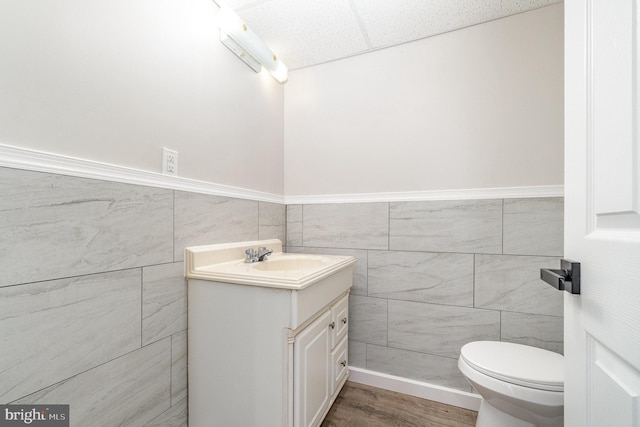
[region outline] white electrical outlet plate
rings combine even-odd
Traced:
[[[167,148],[163,148],[163,154],[162,173],[168,175],[178,175],[178,152]]]

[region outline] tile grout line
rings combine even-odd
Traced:
[[[476,288],[476,254],[473,254],[473,263],[472,270],[473,268],[472,287],[472,297],[473,299],[472,304],[472,308],[476,308],[475,292]]]
[[[140,348],[144,347],[143,346],[143,321],[144,315],[143,311],[144,303],[144,267],[140,267],[140,297],[141,295],[140,304],[141,309],[140,316],[140,324],[141,328],[140,333]]]
[[[504,255],[504,205],[505,199],[502,199],[501,210],[501,254]]]
[[[176,215],[176,192],[177,191],[173,190],[172,207],[172,256],[173,262],[176,262],[176,235],[175,231]]]
[[[385,298],[386,316],[386,343],[385,345],[388,349],[389,347],[389,310],[388,305],[389,299]]]
[[[365,358],[364,362],[365,366],[365,369],[368,369],[368,356],[367,358],[368,350],[368,344],[366,343],[364,343],[365,349]]]
[[[261,216],[261,203],[262,202],[258,201],[257,218],[257,234],[258,240],[261,240],[262,239],[261,234],[261,220],[260,222]]]
[[[113,270],[109,270],[93,272],[69,276],[51,278],[42,280],[38,280],[31,282],[25,282],[12,284],[8,285],[0,286],[0,290],[7,288],[15,287],[20,286],[42,284],[55,281],[64,280],[76,279],[85,277],[101,275],[108,275],[116,273],[156,266],[167,265],[174,263],[174,260],[169,262],[163,262],[155,264],[140,265],[134,266]]]
[[[169,368],[170,366],[169,373],[169,407],[170,409],[173,405],[173,346],[174,334],[170,335],[170,341],[169,364]]]
[[[288,253],[288,209],[287,205],[284,205],[284,238],[283,245],[285,249],[284,251]]]
[[[390,226],[391,214],[390,210],[391,206],[391,202],[388,202],[388,216],[387,239],[387,251],[389,251],[391,250],[390,245]]]

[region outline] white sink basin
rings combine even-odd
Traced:
[[[289,271],[315,269],[325,267],[329,263],[331,263],[332,259],[320,258],[316,256],[292,254],[282,254],[276,258],[268,259],[265,261],[251,264],[251,267],[258,270],[267,271],[278,271],[282,272]]]
[[[186,277],[190,279],[198,279],[248,285],[292,289],[302,289],[354,264],[356,258],[349,256],[342,256],[307,254],[288,254],[282,253],[282,243],[277,239],[265,241],[243,242],[227,244],[202,246],[187,248],[185,258]],[[251,263],[244,262],[246,249],[264,246],[274,251],[265,261]]]

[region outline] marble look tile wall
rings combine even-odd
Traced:
[[[2,341],[0,352],[0,399],[4,402],[11,401],[140,348],[141,324],[141,294],[140,290],[141,274],[140,269],[134,269],[0,288],[0,334]]]
[[[187,426],[187,288],[182,265],[184,248],[189,245],[275,238],[285,241],[285,207],[281,205],[5,168],[0,169],[0,292],[0,403],[70,403],[72,426],[111,425]],[[363,289],[365,272],[361,272]]]
[[[309,205],[303,206],[303,225],[302,246],[319,247],[378,249],[386,249],[388,245],[388,231],[389,209],[387,203],[363,203],[359,204],[344,204],[336,206],[331,204]]]
[[[161,340],[90,370],[15,401],[21,404],[37,404],[47,402],[65,403],[70,405],[70,424],[77,426],[110,425],[144,425],[170,408],[170,377],[171,359],[166,356],[170,353],[171,343],[169,337]]]
[[[184,276],[184,266],[182,262],[143,267],[142,272],[142,346],[163,338],[179,333],[187,329],[187,291]]]
[[[0,192],[2,199],[0,210],[0,233],[3,237],[0,247],[0,286],[6,286],[165,263],[173,261],[173,192],[169,190],[107,182],[95,180],[0,168]]]
[[[473,254],[462,254],[419,252],[373,251],[369,254],[368,263],[368,296],[397,300],[416,301],[467,306],[473,307],[473,273],[474,269]]]
[[[213,242],[242,241],[257,240],[259,233],[259,202],[232,198],[176,191],[175,195],[174,252],[174,261],[184,261],[184,248],[190,246],[209,244]]]
[[[472,390],[456,366],[461,346],[472,340],[502,340],[535,346],[562,353],[563,347],[562,293],[539,281],[539,268],[558,265],[563,252],[563,198],[534,198],[527,199],[439,201],[309,205],[287,205],[287,251],[354,255],[358,261],[350,300],[349,353],[350,365],[466,391]]]
[[[464,200],[459,201],[394,202],[390,204],[389,241],[389,249],[394,250],[471,253],[490,253],[497,254],[502,253],[502,200]]]

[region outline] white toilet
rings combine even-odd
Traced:
[[[564,363],[562,355],[534,347],[506,342],[486,341],[470,342],[462,347],[458,367],[482,398],[477,420],[476,427],[504,427],[563,426],[564,404]]]

